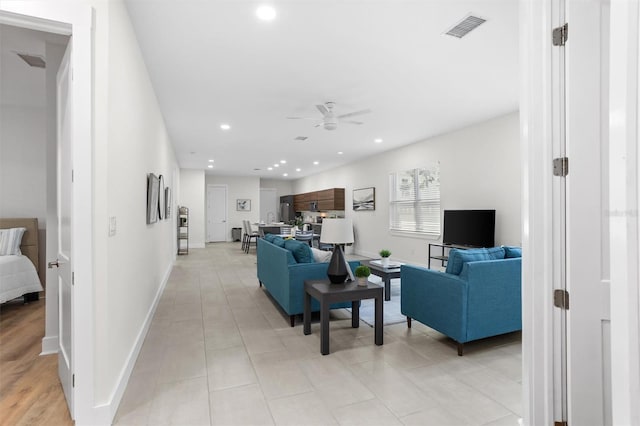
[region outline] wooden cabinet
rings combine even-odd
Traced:
[[[311,203],[316,203],[317,211],[338,210],[345,210],[345,192],[344,188],[332,188],[324,190],[294,195],[294,207],[297,212],[304,211],[311,211]]]
[[[318,210],[345,210],[345,192],[344,188],[333,188],[317,192],[318,204]]]

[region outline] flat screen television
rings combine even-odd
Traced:
[[[495,221],[495,210],[444,210],[444,220],[443,243],[448,244],[468,246],[487,247],[494,247]]]

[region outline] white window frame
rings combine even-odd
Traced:
[[[439,237],[441,233],[440,177],[439,163],[435,163],[430,167],[422,167],[390,173],[389,178],[389,230],[394,233],[431,237]],[[397,182],[401,174],[413,174],[413,181],[414,185],[412,198],[399,193]],[[407,209],[413,209],[413,221],[408,221],[402,224],[398,218],[400,208]],[[420,175],[422,171],[433,180],[429,180],[430,190],[426,194],[420,190]],[[421,217],[426,209],[420,208],[429,206],[432,210],[429,218]]]

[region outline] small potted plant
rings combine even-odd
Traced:
[[[391,254],[391,252],[390,251],[386,249],[382,249],[379,253],[379,254],[381,257],[381,262],[382,266],[386,268],[387,267],[389,266],[389,258]]]
[[[367,286],[368,280],[368,278],[371,272],[370,273],[370,268],[364,265],[360,265],[355,269],[354,274],[356,276],[357,280],[358,286]]]

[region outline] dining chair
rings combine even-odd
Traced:
[[[245,225],[247,229],[247,242],[245,248],[245,253],[248,253],[250,248],[252,238],[255,242],[255,246],[257,251],[257,240],[260,236],[259,232],[257,231],[253,231],[252,229],[251,222],[247,220],[243,222],[247,225]]]

